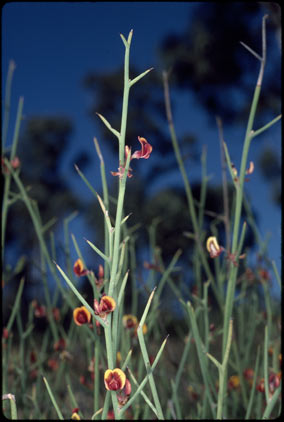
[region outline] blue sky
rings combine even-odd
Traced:
[[[5,85],[9,60],[14,59],[16,66],[12,88],[11,131],[12,129],[19,96],[24,96],[24,115],[28,117],[34,115],[65,115],[73,120],[75,130],[72,136],[72,145],[66,156],[66,161],[83,147],[92,157],[94,165],[85,174],[93,181],[99,180],[99,167],[92,139],[99,134],[100,121],[93,123],[86,113],[92,99],[82,87],[82,80],[88,71],[109,71],[120,67],[124,59],[124,47],[119,35],[121,33],[127,37],[130,30],[134,30],[130,59],[142,71],[153,66],[158,73],[162,71],[156,54],[158,46],[168,32],[182,33],[196,4],[185,2],[58,2],[10,2],[2,8],[2,93]],[[192,95],[172,92],[176,103],[175,122],[178,135],[189,130],[197,134],[201,146],[206,143],[208,152],[208,172],[216,183],[221,180],[220,154],[217,128],[208,125],[207,116]],[[253,178],[253,183],[248,183],[246,188],[254,206],[259,213],[260,229],[263,239],[270,233],[269,250],[269,257],[275,260],[280,272],[281,247],[281,212],[272,202],[269,186],[256,168]],[[273,145],[281,154],[281,125],[277,124],[252,144],[249,159],[256,160],[264,145]],[[241,157],[241,148],[244,131],[243,127],[224,127],[224,135],[229,147],[232,160],[238,167]],[[192,181],[200,179],[200,169],[194,163],[190,174]],[[74,186],[79,189],[84,189],[81,179],[74,174]],[[108,170],[116,170],[117,165],[116,160],[110,157]],[[256,78],[258,73],[258,63],[256,63]]]

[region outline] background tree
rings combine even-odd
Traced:
[[[258,52],[260,48],[259,27],[263,14],[270,13],[267,23],[268,49],[268,67],[258,112],[258,119],[267,122],[269,113],[278,113],[280,106],[279,21],[279,9],[276,3],[238,3],[208,3],[196,4],[194,12],[183,34],[169,34],[161,44],[159,52],[161,69],[170,70],[170,80],[171,90],[192,93],[207,113],[209,121],[216,125],[215,115],[221,116],[225,126],[234,122],[244,124],[251,98],[251,89],[255,82],[255,60],[239,43],[240,39]],[[135,162],[134,177],[129,180],[125,209],[125,213],[133,212],[128,224],[135,225],[136,221],[142,222],[137,243],[138,253],[142,256],[148,241],[146,229],[157,215],[161,216],[157,234],[157,243],[166,262],[170,260],[177,249],[181,248],[184,252],[182,260],[189,265],[193,242],[183,234],[192,231],[185,195],[178,174],[177,165],[168,131],[164,102],[162,75],[154,70],[143,79],[143,83],[134,86],[130,96],[126,143],[134,150],[139,148],[137,136],[145,136],[156,151],[146,163],[141,160]],[[72,125],[69,119],[58,117],[38,117],[27,119],[22,138],[19,143],[19,155],[22,163],[21,176],[25,185],[29,187],[29,195],[36,199],[44,224],[56,216],[57,221],[75,209],[87,211],[85,216],[93,235],[99,243],[103,241],[103,232],[96,223],[102,214],[95,200],[84,204],[62,174],[61,164],[70,141]],[[91,94],[92,104],[88,113],[92,119],[99,119],[95,113],[99,112],[107,118],[115,128],[120,129],[120,121],[123,84],[123,69],[119,68],[112,72],[101,74],[90,72],[83,80],[83,86]],[[23,203],[17,202],[10,210],[7,228],[7,248],[18,256],[26,255],[26,271],[37,250],[34,232],[30,227],[30,219]],[[197,136],[189,130],[178,137],[186,168],[191,169],[193,164],[199,165],[200,150]],[[269,177],[275,197],[280,204],[279,164],[273,151],[264,151],[259,161],[265,175]],[[207,191],[205,226],[209,228],[215,216],[223,213],[222,188],[209,183]],[[110,151],[117,152],[117,142],[101,123],[99,138],[109,146]],[[81,157],[73,157],[71,166],[76,162],[82,171],[88,161],[83,151]],[[193,194],[197,204],[200,197],[200,183],[192,183]],[[111,175],[109,179],[111,195],[116,193],[117,180]],[[145,69],[130,68],[130,76],[134,77]],[[253,238],[250,232],[246,243],[253,247]],[[164,180],[177,180],[169,187]],[[227,101],[230,97],[237,101]],[[173,113],[175,108],[173,96]]]
[[[17,154],[20,160],[20,176],[30,198],[34,200],[38,208],[43,226],[48,225],[53,230],[56,239],[58,226],[62,224],[62,219],[75,210],[82,210],[82,201],[76,194],[63,174],[61,165],[68,147],[73,128],[70,119],[64,117],[52,116],[45,117],[35,116],[25,120],[22,137],[20,137]],[[11,293],[6,295],[5,306],[9,306],[9,297],[15,298],[13,290],[17,290],[20,278],[24,276],[26,281],[24,295],[29,296],[37,284],[42,287],[41,276],[38,265],[40,261],[38,241],[31,218],[24,202],[19,200],[9,207],[6,227],[5,250],[5,284],[12,276],[13,282],[9,284]],[[75,157],[82,167],[86,161],[83,150],[79,157]],[[12,191],[17,193],[18,189],[12,178]],[[37,288],[36,298],[40,299],[40,289]],[[16,276],[14,264],[18,261]],[[13,261],[13,266],[9,263]]]
[[[267,44],[269,48],[267,52],[267,69],[258,110],[258,118],[267,118],[267,113],[274,115],[279,113],[281,100],[280,95],[280,60],[274,58],[279,57],[280,40],[279,36],[281,12],[278,3],[259,3],[255,2],[223,3],[213,2],[211,3],[201,3],[197,5],[185,31],[180,35],[173,33],[168,35],[161,44],[160,55],[165,67],[172,69],[172,78],[171,83],[179,89],[194,93],[198,102],[207,110],[208,116],[214,124],[216,115],[220,116],[225,123],[241,122],[247,119],[251,96],[251,89],[254,83],[257,72],[255,58],[240,45],[241,40],[257,52],[261,52],[260,24],[262,16],[267,13],[270,17],[267,21]]]
[[[271,40],[279,30],[278,11],[277,6],[268,9],[257,3],[237,3],[231,4],[211,3],[197,5],[186,29],[183,34],[169,34],[161,44],[159,52],[161,63],[161,68],[170,69],[171,77],[170,81],[172,89],[195,94],[197,100],[207,112],[208,117],[216,126],[216,115],[221,117],[225,125],[234,122],[245,123],[251,98],[251,88],[255,82],[255,58],[247,53],[240,44],[240,39],[258,52],[260,48],[259,27],[263,14],[268,12],[273,18],[268,20],[268,45],[276,45]],[[165,215],[165,222],[159,228],[159,240],[164,250],[164,256],[168,257],[179,247],[184,248],[184,239],[180,236],[174,236],[174,226],[170,236],[167,232],[171,219],[179,226],[181,219],[181,215],[186,216],[186,203],[182,192],[178,188],[172,192],[162,187],[163,177],[170,174],[177,168],[168,131],[165,113],[161,75],[154,70],[131,92],[127,133],[127,144],[135,148],[137,144],[137,135],[148,137],[148,141],[153,145],[156,159],[152,158],[142,170],[142,163],[137,163],[137,167],[141,166],[143,181],[129,183],[129,193],[125,207],[132,211],[134,222],[136,214],[145,226],[150,222],[152,209]],[[90,116],[97,119],[97,111],[107,117],[114,127],[119,128],[123,82],[123,74],[121,69],[111,73],[100,75],[90,72],[83,81],[84,86],[92,95],[93,103],[89,111]],[[267,114],[278,112],[280,103],[279,86],[279,60],[273,60],[275,54],[280,53],[271,47],[268,52],[269,70],[261,99],[259,119],[267,118]],[[179,139],[186,165],[191,159],[196,163],[199,155],[198,140],[195,135],[189,132]],[[223,203],[220,188],[209,185],[206,205],[208,212],[221,213],[219,204]],[[102,124],[100,138],[113,149],[117,147],[112,136]],[[156,185],[162,190],[156,189],[157,194],[149,193],[149,186]],[[197,183],[193,190],[198,201],[199,187]],[[140,72],[132,67],[130,74],[132,77]],[[190,230],[187,222],[182,230]],[[266,160],[266,166],[273,164],[271,160]],[[167,218],[166,210],[171,212],[171,218]],[[238,101],[228,101],[228,98],[236,98]],[[206,215],[208,220],[210,225],[210,216]]]

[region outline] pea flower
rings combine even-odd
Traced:
[[[250,161],[248,169],[247,168],[245,173],[248,174],[252,174],[254,171],[254,162],[252,161]]]
[[[16,155],[11,161],[11,166],[15,169],[19,167],[20,167],[21,162],[20,161],[18,157]]]
[[[104,282],[104,268],[100,263],[98,271],[98,277],[95,277],[95,283],[97,287],[101,287]]]
[[[94,299],[94,306],[95,314],[100,316],[101,318],[105,319],[107,314],[108,314],[111,312],[113,312],[116,307],[116,303],[114,299],[112,297],[105,295],[103,295],[99,303],[97,299]]]
[[[118,404],[119,402],[119,407],[120,407],[124,406],[127,402],[131,393],[131,385],[130,381],[126,378],[125,384],[123,389],[122,390],[122,391],[117,394]]]
[[[79,408],[75,408],[72,410],[72,414],[71,419],[74,420],[79,420],[81,419],[78,412],[79,412]]]
[[[137,326],[138,324],[138,322],[136,316],[129,314],[127,314],[122,317],[123,326],[126,328],[130,329]]]
[[[142,158],[147,159],[149,158],[152,151],[152,147],[147,141],[144,137],[142,137],[138,136],[138,139],[141,145],[141,149],[140,151],[136,151],[132,154],[131,159],[138,159]]]
[[[252,161],[250,161],[249,166],[246,170],[245,173],[247,175],[249,175],[253,173],[254,171],[254,162]],[[232,168],[232,172],[235,177],[234,179],[236,183],[237,182],[239,181],[238,175],[238,172],[234,164],[232,162],[231,166]],[[249,181],[249,178],[246,178],[243,180],[248,181]]]
[[[46,317],[46,307],[43,305],[37,304],[39,303],[35,300],[33,300],[31,304],[34,309],[34,316],[37,318],[41,318]]]
[[[105,386],[107,390],[112,391],[122,390],[125,385],[126,381],[126,376],[124,372],[120,369],[118,368],[113,369],[115,370],[109,370],[111,369],[106,370],[104,376],[104,380]]]
[[[13,169],[16,169],[20,167],[21,163],[18,157],[16,155],[11,161],[10,163]],[[3,174],[9,174],[9,170],[6,164],[5,163],[5,157],[1,157],[1,165]]]
[[[272,395],[274,393],[275,389],[279,387],[280,386],[281,374],[279,373],[277,374],[273,372],[271,373],[270,373],[268,381],[269,383],[269,391]]]
[[[247,368],[243,371],[243,375],[244,377],[247,381],[250,386],[251,387],[253,383],[254,371],[252,368]]]
[[[130,330],[134,329],[133,330],[133,335],[136,336],[137,336],[137,332],[139,324],[137,319],[136,316],[129,314],[127,314],[122,317],[123,326],[126,328]],[[143,334],[146,334],[147,332],[147,327],[146,323],[144,323],[142,329]]]
[[[114,411],[113,410],[109,410],[107,414],[107,420],[114,420],[115,418]]]
[[[197,401],[199,397],[199,396],[195,390],[194,389],[192,385],[189,385],[187,388],[187,390],[189,394],[190,400],[193,401]]]
[[[264,393],[265,389],[264,380],[264,378],[261,378],[256,386],[256,390],[257,390],[262,393]]]
[[[114,176],[119,176],[121,180],[124,174],[125,168],[121,166],[117,169],[120,171],[116,172],[112,172],[111,170],[111,174]],[[130,168],[129,167],[127,176],[130,178],[133,176],[131,172],[132,172],[132,169]]]
[[[74,309],[73,314],[73,318],[75,323],[79,326],[84,325],[82,324],[90,323],[91,319],[91,314],[85,306],[81,306],[83,307],[78,307]]]
[[[74,270],[75,275],[79,277],[88,274],[88,270],[84,268],[84,265],[81,259],[79,257],[75,262],[73,268],[73,272]]]
[[[228,388],[231,389],[235,389],[235,390],[239,388],[240,386],[240,379],[238,375],[232,375],[229,379],[228,384]]]
[[[7,339],[9,336],[9,332],[7,328],[5,327],[4,326],[3,331],[2,337],[5,339]]]
[[[141,150],[136,151],[131,155],[130,160],[135,159],[140,159],[142,158],[147,159],[149,158],[153,148],[152,147],[147,141],[144,137],[142,137],[138,136],[138,139],[141,145]],[[123,177],[125,169],[125,167],[121,166],[118,168],[118,172],[112,172],[110,173],[114,176],[118,176],[121,178]],[[130,149],[126,144],[125,149],[125,162],[129,154],[132,154]],[[129,166],[128,174],[127,175],[130,179],[133,175],[132,174],[132,170]]]
[[[53,358],[49,358],[47,363],[48,367],[53,371],[57,371],[57,370],[59,366],[59,364],[57,360]]]
[[[224,249],[222,246],[219,246],[218,242],[215,236],[210,236],[207,240],[206,245],[207,249],[210,254],[210,257],[213,258],[217,257],[221,254]]]
[[[56,322],[59,322],[60,320],[60,310],[56,307],[55,306],[52,310],[52,313],[54,318]]]

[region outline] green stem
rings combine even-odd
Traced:
[[[2,233],[1,237],[2,255],[2,259],[3,261],[4,253],[5,236],[7,217],[9,205],[8,201],[9,197],[11,180],[11,174],[9,170],[9,173],[5,175],[4,190],[3,202],[2,209]],[[20,125],[22,117],[23,103],[23,99],[24,98],[20,97],[18,107],[16,121],[13,138],[10,156],[10,161],[15,157],[17,144],[19,135]]]
[[[67,293],[63,288],[56,274],[55,267],[52,262],[45,242],[40,221],[38,219],[35,211],[31,201],[27,194],[27,193],[23,184],[16,172],[14,171],[9,162],[5,159],[5,163],[10,171],[21,194],[23,200],[29,213],[31,218],[39,241],[40,247],[41,247],[51,272],[63,297],[69,302],[71,307],[73,307],[73,302]]]
[[[44,376],[43,379],[43,380],[45,384],[49,395],[53,405],[60,420],[64,420],[64,418],[60,410],[53,394],[50,387],[48,382]]]
[[[130,89],[129,66],[129,62],[130,48],[133,32],[131,29],[128,38],[127,42],[124,38],[121,33],[121,37],[125,45],[124,73],[124,88],[123,97],[122,114],[120,134],[119,145],[119,162],[121,166],[124,166],[124,154],[125,144],[126,126],[127,122],[128,104],[129,93]]]
[[[127,175],[129,167],[130,159],[130,154],[128,154],[124,174],[122,178],[123,179],[119,179],[119,191],[117,205],[115,227],[114,236],[113,255],[111,263],[111,273],[109,287],[108,296],[112,296],[116,282],[117,273],[119,260],[119,254],[120,250],[119,249],[120,239],[121,223],[123,212],[123,205],[125,193]]]
[[[257,130],[253,131],[252,134],[252,138],[253,138],[257,136],[266,130],[281,119],[282,117],[282,115],[279,115],[271,121],[262,127]]]
[[[277,402],[278,398],[281,393],[281,384],[276,390],[271,398],[267,403],[267,405],[263,414],[262,419],[266,420],[269,418],[272,411],[274,407]]]
[[[235,184],[236,190],[236,201],[233,234],[231,253],[236,253],[238,247],[239,231],[243,198],[243,188],[246,171],[248,153],[253,134],[252,130],[260,94],[265,63],[266,53],[265,22],[266,15],[263,19],[262,35],[263,47],[263,52],[259,74],[259,75],[255,89],[248,120],[244,143],[243,148],[239,178],[238,183]],[[237,270],[238,269],[231,264],[225,307],[223,337],[223,353],[224,355],[227,342],[229,323],[232,313],[235,289]]]
[[[232,330],[233,322],[231,318],[229,327],[228,340],[226,346],[223,361],[221,365],[213,356],[208,353],[207,354],[207,355],[217,367],[219,372],[219,389],[218,394],[217,415],[217,419],[222,419],[223,411],[223,405],[225,393],[226,379],[226,372],[228,361],[231,344],[232,338]]]
[[[99,398],[100,388],[99,369],[99,365],[100,355],[101,345],[99,340],[95,342],[95,352],[94,371],[94,412],[96,412],[98,410],[99,406]]]
[[[254,397],[256,389],[255,389],[257,378],[258,371],[259,367],[259,364],[260,350],[258,346],[256,357],[256,361],[254,371],[253,383],[252,383],[250,396],[248,404],[246,408],[245,420],[250,419],[250,416],[252,408]]]
[[[268,371],[269,373],[268,360],[268,347],[269,341],[268,336],[269,338],[268,326],[265,326],[264,345],[264,357],[263,361],[264,369],[264,380],[265,392],[266,402],[270,401],[269,400],[269,376]]]
[[[149,377],[149,382],[154,402],[157,412],[157,416],[159,420],[164,420],[164,417],[159,398],[155,382],[153,375],[151,371],[151,367],[147,350],[143,334],[143,326],[152,300],[155,292],[155,290],[153,290],[149,298],[146,306],[138,326],[137,333],[140,347],[146,370]]]
[[[11,89],[12,80],[14,71],[16,66],[14,61],[12,59],[9,63],[8,71],[5,89],[5,107],[2,131],[2,156],[4,156],[4,151],[7,135],[9,122],[10,110]]]
[[[14,395],[12,394],[5,394],[2,396],[2,400],[8,399],[9,400],[10,400],[11,415],[11,419],[13,420],[17,420],[18,419],[17,414],[16,400]]]
[[[109,201],[108,188],[105,171],[105,166],[103,157],[100,148],[98,141],[96,137],[94,137],[94,142],[95,146],[100,162],[100,168],[101,176],[103,191],[103,199],[106,210],[109,210]],[[104,219],[104,227],[105,249],[105,255],[107,256],[111,256],[110,251],[110,244],[111,242],[109,238],[109,234],[107,226],[107,223]],[[105,279],[109,279],[109,267],[105,262],[104,267],[104,275]]]
[[[158,363],[163,351],[167,341],[168,337],[163,341],[163,342],[160,348],[152,365],[149,369],[147,374],[144,378],[139,384],[140,384],[138,388],[128,401],[123,407],[120,411],[122,415],[125,411],[126,411],[129,406],[133,404],[137,397],[143,389],[145,385],[149,379],[150,375],[153,375],[153,373]],[[142,317],[140,324],[146,319]],[[151,295],[148,301],[148,305],[151,299]],[[158,419],[162,419],[162,418],[158,415]],[[147,305],[145,309],[143,316],[144,315],[147,307]],[[140,360],[139,363],[141,362],[141,367],[142,365],[142,360]],[[138,373],[138,377],[137,377],[139,380],[139,370]],[[158,410],[156,406],[157,414]],[[143,338],[143,333],[142,336]]]
[[[194,201],[192,192],[191,188],[186,172],[182,158],[177,139],[171,110],[170,98],[169,91],[168,78],[167,72],[164,71],[163,74],[164,87],[164,91],[166,110],[167,118],[173,147],[175,154],[184,183],[188,205],[190,215],[194,233],[199,255],[201,261],[207,277],[212,283],[212,287],[216,296],[220,309],[222,309],[221,299],[215,285],[215,281],[212,273],[209,266],[201,243],[199,226],[197,217],[194,205]]]
[[[197,324],[195,315],[194,310],[191,303],[187,301],[187,309],[190,321],[192,331],[196,346],[198,358],[203,379],[205,386],[205,393],[208,399],[210,405],[210,409],[212,413],[212,416],[214,416],[214,407],[212,395],[211,390],[209,384],[209,378],[208,367],[205,353],[204,352],[204,347],[202,344]]]
[[[108,318],[109,325],[104,329],[105,335],[106,348],[107,356],[108,368],[110,369],[114,369],[114,364],[115,358],[114,354],[115,352],[113,349],[112,333],[111,330],[111,315],[109,315]],[[115,418],[116,420],[120,419],[117,397],[115,391],[111,391],[111,396]]]

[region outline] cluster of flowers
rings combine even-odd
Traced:
[[[107,390],[117,391],[117,397],[119,405],[122,406],[128,401],[129,396],[131,393],[131,383],[126,377],[125,373],[119,368],[112,369],[114,370],[109,369],[105,370],[104,379],[105,386]],[[96,299],[94,299],[94,307],[95,315],[99,316],[103,319],[105,319],[107,315],[115,310],[116,306],[116,302],[111,296],[103,295],[100,300],[100,302]],[[73,314],[73,318],[75,323],[79,326],[86,324],[90,324],[91,320],[91,314],[85,306],[81,306],[74,309]]]
[[[126,403],[131,392],[131,384],[122,370],[118,368],[112,370],[108,368],[105,372],[104,379],[106,390],[118,391],[117,397],[120,407]],[[93,304],[95,315],[101,316],[99,318],[105,319],[109,313],[114,311],[116,307],[116,301],[111,297],[103,294],[100,300],[94,299],[94,304]],[[74,322],[79,326],[91,323],[91,314],[85,306],[74,308],[73,315]],[[130,156],[130,160],[143,158],[148,159],[152,151],[152,147],[145,138],[138,136],[138,140],[141,145],[141,151],[136,151]],[[136,317],[132,315],[125,315],[123,318],[124,327],[133,331],[134,335],[137,336],[138,322]],[[93,273],[85,267],[80,257],[75,263],[73,269],[75,274],[80,277]],[[95,276],[95,282],[98,287],[101,287],[104,282],[104,271],[102,266],[100,264],[97,279]],[[117,172],[110,172],[114,176],[123,177],[126,168],[120,165]],[[125,162],[131,152],[129,147],[125,145]],[[132,177],[132,169],[129,167],[127,175],[129,178]],[[147,327],[145,323],[142,329],[144,335],[147,331]],[[77,416],[77,411],[73,413]]]
[[[130,160],[135,159],[139,159],[144,158],[142,159],[147,159],[149,158],[152,151],[152,147],[147,141],[145,138],[138,136],[138,139],[141,145],[141,149],[140,151],[136,151],[131,155]],[[118,172],[112,172],[110,173],[114,176],[119,176],[121,180],[123,176],[125,171],[125,166],[124,168],[121,164],[118,169]],[[127,160],[128,154],[132,154],[130,148],[126,144],[125,149],[125,161]],[[127,176],[130,178],[133,176],[132,173],[132,169],[129,167]]]
[[[126,377],[125,373],[119,368],[107,369],[104,375],[104,382],[107,390],[116,391],[119,406],[123,406],[127,402],[131,392],[131,383]],[[93,306],[95,315],[98,315],[101,319],[106,319],[107,315],[116,309],[116,303],[113,298],[103,293],[100,300],[94,299]],[[88,323],[91,327],[91,312],[84,306],[74,308],[73,313],[73,319],[76,325],[81,326]],[[130,330],[133,330],[134,335],[137,335],[137,331],[139,323],[136,317],[132,315],[123,315],[123,323],[124,327]],[[74,273],[78,276],[82,276],[87,275],[90,271],[85,268],[81,259],[77,259],[73,267]],[[100,282],[96,282],[96,284],[102,285],[104,276],[102,265],[100,267],[98,280],[102,280]],[[78,412],[75,410],[72,414],[72,419],[78,419]],[[147,327],[145,323],[142,328],[144,335],[147,331]],[[95,324],[99,325],[98,320]]]
[[[102,265],[100,263],[99,267],[97,277],[94,275],[93,271],[89,270],[84,267],[83,261],[79,258],[75,261],[73,268],[74,273],[77,277],[81,277],[90,274],[94,277],[94,279],[96,286],[100,288],[104,283],[104,269]]]

